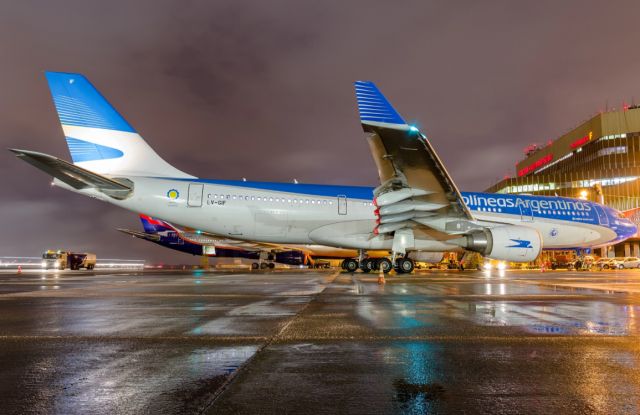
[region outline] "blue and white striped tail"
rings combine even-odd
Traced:
[[[357,81],[354,83],[360,116],[361,123],[366,124],[380,126],[386,126],[394,128],[407,128],[409,127],[401,116],[392,106],[372,81]]]
[[[82,167],[97,173],[112,175],[154,175],[166,177],[192,177],[174,168],[157,155],[154,151],[133,128],[82,74],[47,72],[45,74],[73,162]]]

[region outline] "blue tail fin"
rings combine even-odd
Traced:
[[[60,122],[64,125],[95,128],[136,133],[133,128],[109,103],[83,75],[66,73],[46,72],[45,74],[56,109],[58,113]]]
[[[73,162],[86,169],[99,174],[116,175],[132,175],[191,178],[193,177],[172,167],[155,152],[134,129],[82,74],[47,72],[45,74]]]

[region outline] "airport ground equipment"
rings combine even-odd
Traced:
[[[53,269],[62,270],[69,268],[72,270],[78,270],[85,267],[88,271],[94,269],[96,262],[96,255],[91,253],[76,253],[60,250],[46,250],[42,256],[42,269]]]

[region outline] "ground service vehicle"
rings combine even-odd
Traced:
[[[68,253],[68,264],[70,269],[74,270],[78,270],[81,268],[86,268],[87,270],[91,270],[95,267],[96,261],[96,255],[89,253]]]
[[[77,270],[83,268],[90,270],[94,268],[96,263],[96,255],[89,253],[75,253],[59,250],[56,251],[52,250],[48,250],[43,254],[42,269],[54,269],[63,270],[67,268],[67,267],[73,270]]]
[[[47,250],[42,256],[43,259],[42,264],[42,269],[65,269],[67,266],[67,252],[62,251],[58,250],[57,251],[51,250]]]
[[[569,256],[565,255],[557,255],[553,261],[551,263],[551,269],[555,270],[556,269],[570,269],[574,268],[575,263]]]

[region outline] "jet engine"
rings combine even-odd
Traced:
[[[444,252],[433,252],[417,251],[413,251],[408,254],[409,258],[413,259],[414,261],[430,263],[439,263],[442,259],[444,255]]]
[[[467,234],[462,238],[450,241],[468,250],[478,252],[487,257],[498,260],[502,260],[510,262],[529,262],[535,260],[542,251],[542,239],[539,233],[534,229],[528,227],[515,225],[506,225],[490,228],[486,228],[473,231]]]

